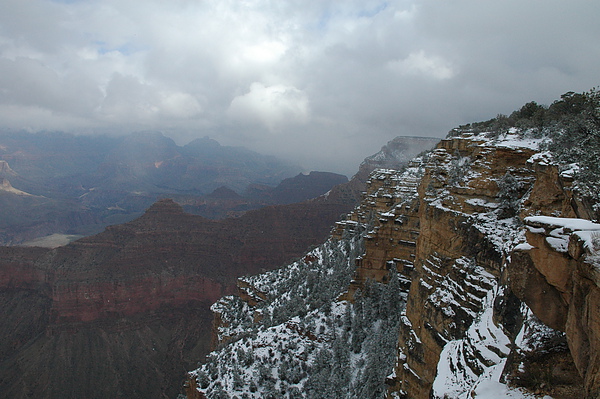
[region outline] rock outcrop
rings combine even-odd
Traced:
[[[577,369],[584,380],[584,386],[589,397],[600,397],[600,297],[600,271],[594,258],[600,249],[600,225],[581,219],[546,217],[526,217],[525,221],[526,225],[526,244],[517,247],[508,269],[511,285],[515,294],[527,304],[541,321],[555,329],[566,333],[567,341]]]
[[[3,160],[0,160],[0,174],[3,176],[15,176],[17,175],[10,167],[7,161]]]
[[[32,195],[21,190],[15,189],[11,184],[9,180],[5,178],[0,178],[0,190],[9,193],[22,196],[30,196]]]

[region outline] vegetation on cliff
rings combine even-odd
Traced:
[[[595,88],[583,93],[567,92],[549,106],[541,105],[534,102],[529,102],[509,115],[501,115],[486,121],[464,125],[450,131],[447,137],[453,137],[470,131],[475,134],[486,133],[498,137],[511,131],[516,132],[523,138],[546,138],[547,140],[542,147],[548,150],[560,167],[562,171],[573,174],[575,181],[575,187],[581,195],[587,196],[595,205],[595,210],[599,212],[600,196],[600,154],[600,92]]]

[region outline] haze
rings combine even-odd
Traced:
[[[182,144],[207,135],[226,145],[239,145],[296,161],[308,169],[354,174],[360,161],[397,135],[442,137],[454,126],[511,112],[530,100],[547,105],[567,91],[585,91],[598,84],[600,59],[600,3],[595,1],[426,1],[324,1],[156,0],[100,1],[2,0],[0,19],[0,129],[60,130],[82,134],[106,133],[118,134],[141,130],[158,130]]]

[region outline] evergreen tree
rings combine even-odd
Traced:
[[[552,143],[549,148],[555,155],[557,160],[565,165],[576,163],[579,169],[575,177],[577,187],[581,193],[591,198],[596,203],[600,202],[600,93],[596,88],[583,94],[569,93],[562,96],[560,101],[555,102],[548,110],[555,114],[559,119],[556,129],[551,130]]]
[[[518,212],[520,200],[520,192],[523,185],[507,171],[503,177],[498,182],[499,191],[498,196],[500,203],[500,213],[499,218],[507,218],[515,216]]]

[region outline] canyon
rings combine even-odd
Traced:
[[[438,140],[429,138],[397,138],[388,143],[374,158],[365,160],[354,178],[329,190],[327,194],[308,201],[283,205],[268,205],[256,210],[239,208],[246,201],[231,189],[219,187],[210,195],[195,198],[175,196],[177,201],[167,198],[159,199],[139,217],[129,222],[107,226],[102,233],[81,238],[66,245],[50,248],[13,246],[0,248],[0,314],[2,318],[0,352],[0,396],[15,398],[35,397],[46,398],[120,398],[175,397],[181,390],[186,373],[208,354],[214,334],[210,306],[224,295],[236,292],[236,279],[244,275],[252,275],[276,268],[304,255],[307,250],[323,242],[336,222],[356,204],[370,171],[382,164],[401,166],[416,154],[432,146]],[[294,201],[321,193],[334,181],[345,182],[339,175],[314,172],[285,179],[279,188],[249,187],[282,202]],[[235,216],[216,220],[189,213],[201,207],[210,212],[231,213]],[[15,173],[6,162],[4,172],[16,182]],[[12,202],[16,193],[7,193],[2,198]],[[22,198],[44,201],[49,199],[26,195]],[[68,208],[70,201],[55,201]]]
[[[244,198],[216,201],[209,195],[215,190],[226,187],[233,192],[243,193],[250,185],[260,185],[267,196],[283,180],[298,175],[302,169],[285,161],[253,152],[244,148],[224,146],[206,136],[180,147],[171,139],[158,132],[137,132],[123,137],[76,135],[58,132],[0,132],[0,245],[19,245],[34,239],[53,234],[88,236],[101,232],[106,226],[127,222],[141,216],[146,209],[159,199],[167,197],[177,199],[190,212],[213,218],[224,218],[231,212],[238,216],[245,211],[279,203],[267,197]],[[325,173],[308,177],[315,185],[298,202],[320,195],[347,178],[340,175]],[[316,187],[323,191],[313,194]]]
[[[0,285],[3,341],[1,345],[0,396],[17,398],[31,396],[52,398],[77,397],[174,397],[180,389],[176,382],[207,353],[210,342],[212,316],[208,307],[224,294],[233,292],[236,277],[275,268],[290,259],[302,255],[307,248],[323,241],[331,226],[348,207],[340,204],[294,204],[249,212],[240,218],[215,221],[183,212],[182,207],[170,199],[157,201],[142,217],[128,223],[109,227],[104,232],[55,249],[15,247],[0,247]]]

